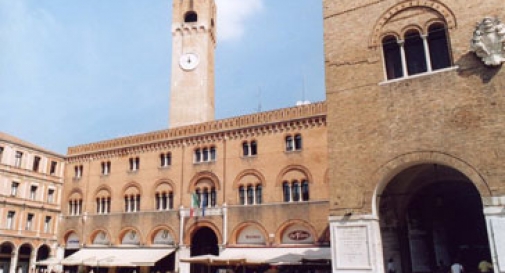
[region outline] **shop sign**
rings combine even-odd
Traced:
[[[305,227],[301,225],[293,225],[285,230],[282,237],[282,243],[285,244],[312,244],[314,243],[314,239],[311,232]]]
[[[237,244],[241,244],[265,245],[265,237],[264,237],[262,232],[255,227],[254,226],[250,226],[245,228],[240,232],[240,233],[237,239]]]

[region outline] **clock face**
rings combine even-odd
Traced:
[[[191,70],[195,69],[198,65],[199,64],[199,60],[198,55],[197,55],[193,53],[186,53],[181,56],[179,62],[180,67],[184,70]]]

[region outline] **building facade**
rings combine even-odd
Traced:
[[[163,248],[177,251],[147,267],[139,266],[136,271],[189,271],[189,263],[179,263],[179,259],[208,254],[217,255],[227,248],[239,248],[256,252],[273,248],[314,248],[329,247],[327,162],[326,139],[326,106],[323,102],[308,105],[182,127],[69,148],[65,175],[64,202],[67,206],[63,211],[60,245],[66,249],[66,256],[86,248],[108,247],[111,252],[120,248],[141,249],[148,251]]]
[[[0,225],[0,272],[7,273],[24,273],[31,272],[35,269],[36,261],[43,260],[55,255],[57,247],[58,222],[61,211],[60,202],[62,195],[63,185],[64,157],[31,144],[4,133],[0,133],[0,214],[1,218]]]
[[[477,1],[431,0],[334,1],[324,0],[324,19],[325,39],[330,200],[333,272],[384,272],[387,266],[394,266],[397,272],[430,272],[448,269],[448,265],[458,261],[469,271],[476,271],[479,261],[492,259],[496,272],[505,272],[505,196],[503,142],[505,107],[505,71],[502,64],[505,59],[505,27],[498,19],[505,20],[505,6],[502,0]]]

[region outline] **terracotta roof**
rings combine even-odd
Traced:
[[[64,158],[65,157],[52,151],[50,151],[41,147],[31,143],[18,138],[8,134],[0,131],[0,142],[6,142],[24,147],[30,149],[45,153],[51,154],[58,157]]]

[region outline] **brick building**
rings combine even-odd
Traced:
[[[496,272],[505,272],[505,186],[503,133],[505,124],[505,70],[501,64],[505,59],[505,26],[494,18],[505,20],[505,6],[503,0],[475,1],[447,0],[383,0],[343,1],[324,0],[324,13],[328,140],[331,228],[334,272],[384,272],[389,260],[398,272],[430,272],[444,269],[457,260],[470,272],[476,271],[478,262],[484,258],[493,260]]]
[[[171,129],[72,147],[68,149],[63,198],[64,206],[59,241],[64,257],[65,270],[77,271],[84,266],[95,271],[144,272],[190,271],[190,264],[179,260],[208,254],[225,255],[231,260],[238,261],[262,255],[255,263],[297,252],[307,254],[302,257],[329,258],[329,194],[327,152],[326,106],[324,102],[221,120],[214,120],[214,76],[215,24],[216,8],[213,0],[182,1],[174,0],[172,32]],[[321,267],[330,270],[328,263]],[[200,271],[196,264],[192,271]]]
[[[35,267],[36,261],[47,259],[57,249],[58,219],[61,212],[60,203],[63,185],[64,157],[7,134],[0,132],[0,265],[0,273],[24,273],[31,272]]]

